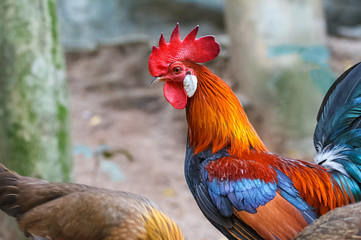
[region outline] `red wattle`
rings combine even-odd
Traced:
[[[184,109],[187,103],[187,96],[183,86],[183,83],[179,82],[180,83],[174,82],[167,82],[169,81],[165,82],[163,90],[164,91],[164,95],[167,100],[173,107],[177,109]]]

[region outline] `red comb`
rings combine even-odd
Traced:
[[[204,36],[198,39],[196,37],[199,27],[197,26],[187,35],[183,41],[180,39],[179,28],[179,24],[177,24],[171,35],[169,43],[167,43],[162,33],[159,42],[159,47],[153,46],[152,52],[149,58],[149,63],[148,67],[150,72],[152,76],[160,76],[166,73],[168,67],[170,63],[174,61],[187,60],[198,63],[206,62],[215,58],[219,54],[220,50],[219,44],[215,40],[214,36]]]

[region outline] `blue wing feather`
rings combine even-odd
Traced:
[[[209,194],[213,202],[222,215],[226,217],[230,217],[233,213],[233,208],[229,199],[226,197],[213,192],[214,191],[209,191]]]
[[[205,169],[205,167],[209,161],[213,161],[226,156],[229,156],[228,152],[224,149],[214,154],[212,153],[211,149],[207,150],[196,155],[193,154],[193,149],[187,145],[185,168],[185,176],[189,187],[198,205],[208,220],[229,239],[235,240],[238,239],[250,239],[254,240],[259,239],[259,240],[263,239],[255,230],[234,214],[234,206],[231,204],[229,195],[231,195],[235,192],[236,182],[234,181],[225,181],[221,184],[216,183],[217,179],[212,183],[208,182],[208,173]],[[215,184],[210,192],[210,184]],[[227,192],[229,192],[228,195],[224,196]]]
[[[257,213],[257,208],[265,205],[276,196],[277,191],[279,191],[283,197],[297,208],[304,215],[307,222],[312,222],[316,217],[315,213],[308,203],[307,203],[301,198],[297,189],[293,185],[292,181],[282,172],[276,169],[277,175],[277,179],[273,182],[268,182],[258,179],[241,178],[237,180],[222,180],[215,178],[211,181],[208,181],[208,173],[204,173],[201,175],[206,177],[202,180],[208,188],[208,192],[214,204],[223,216],[231,216],[232,208],[233,207],[239,211],[246,211],[253,214]],[[206,172],[205,164],[201,171]]]
[[[305,219],[309,224],[313,222],[317,217],[314,210],[307,202],[302,199],[297,190],[293,185],[292,181],[282,172],[277,169],[276,169],[278,181],[278,187],[281,191],[281,196],[283,197],[293,205],[298,208]]]
[[[237,210],[242,210],[247,211],[251,213],[255,213],[258,211],[256,209],[261,205],[265,205],[269,201],[274,198],[276,194],[276,190],[270,191],[269,184],[259,180],[244,179],[235,181],[227,181],[229,180],[221,181],[218,179],[213,179],[213,182],[208,182],[210,196],[211,194],[212,198],[216,205],[220,202],[216,197],[222,199],[226,196]],[[219,209],[220,211],[225,206],[221,206]],[[277,189],[274,186],[273,189]],[[261,189],[265,188],[265,190]]]

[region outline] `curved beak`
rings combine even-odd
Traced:
[[[151,85],[157,84],[159,82],[163,80],[161,77],[154,77],[151,83]]]

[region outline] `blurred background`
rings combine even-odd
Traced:
[[[224,239],[202,215],[187,188],[183,173],[187,127],[184,111],[174,110],[163,97],[162,86],[149,86],[152,79],[148,71],[148,59],[153,45],[157,45],[160,34],[164,33],[167,40],[178,21],[182,38],[197,25],[201,26],[198,35],[214,35],[221,46],[220,56],[205,64],[231,86],[239,97],[252,123],[270,150],[290,157],[312,161],[314,151],[312,139],[318,108],[329,86],[342,72],[361,60],[361,2],[357,0],[207,0],[57,0],[12,1],[4,0],[0,2],[0,162],[19,173],[56,181],[72,181],[117,190],[135,192],[149,197],[180,225],[187,239],[212,240]],[[15,232],[16,224],[0,214],[0,240],[22,239],[21,234]]]

